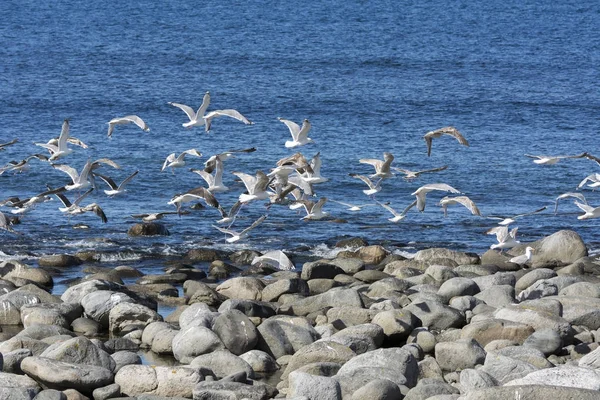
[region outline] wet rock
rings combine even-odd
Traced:
[[[212,249],[202,248],[192,249],[188,251],[185,257],[187,261],[194,262],[211,262],[217,260],[222,260],[227,258],[227,254],[224,252]]]
[[[343,248],[347,247],[356,248],[367,246],[368,246],[368,244],[366,240],[362,238],[358,237],[350,237],[348,238],[342,239],[337,242],[336,241],[335,247],[339,248]]]
[[[163,236],[167,236],[171,234],[164,224],[153,222],[150,223],[137,223],[131,226],[128,231],[128,235],[133,237],[146,236],[154,236],[158,235]]]
[[[17,279],[22,279],[33,282],[36,284],[46,288],[51,288],[53,285],[53,278],[48,272],[40,268],[34,268],[30,267],[25,264],[15,261],[3,262],[0,266],[0,277],[5,280],[10,281]]]
[[[38,264],[42,267],[54,267],[61,268],[75,266],[81,264],[81,260],[75,256],[64,254],[55,254],[53,255],[47,255],[43,256],[38,260]]]
[[[239,250],[229,255],[229,260],[238,265],[250,265],[255,258],[261,255],[261,254],[255,251],[251,250]]]

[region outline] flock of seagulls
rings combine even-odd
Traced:
[[[183,204],[201,201],[218,211],[220,218],[215,216],[215,230],[228,236],[225,240],[230,243],[242,240],[266,220],[271,206],[283,206],[295,210],[305,209],[302,220],[324,220],[332,218],[330,212],[324,210],[329,199],[317,196],[318,187],[330,180],[321,174],[322,163],[319,151],[309,160],[300,152],[276,161],[270,171],[259,170],[253,173],[238,171],[226,172],[226,165],[233,156],[255,152],[255,148],[228,151],[210,156],[202,169],[192,168],[188,171],[199,175],[205,185],[193,188],[183,193],[174,194],[167,204],[176,208],[169,211],[149,212],[130,216],[150,223],[170,215],[181,217],[193,213]],[[98,203],[83,204],[90,194],[98,191],[98,179],[106,184],[105,195],[111,197],[123,195],[127,190],[126,186],[141,172],[137,169],[118,185],[107,173],[97,171],[108,168],[121,169],[120,165],[108,158],[101,158],[94,161],[88,160],[80,171],[64,162],[75,150],[71,145],[86,149],[87,145],[70,134],[70,124],[68,119],[63,122],[60,135],[45,142],[34,143],[49,153],[31,155],[19,161],[10,161],[0,168],[0,175],[8,172],[19,173],[26,171],[32,160],[48,164],[53,168],[63,172],[71,179],[59,187],[48,187],[37,195],[26,198],[13,197],[0,201],[0,207],[10,208],[9,215],[0,212],[0,229],[17,234],[12,225],[18,221],[18,216],[29,212],[37,205],[55,197],[64,205],[58,209],[69,217],[89,212],[95,213],[104,224],[109,220]],[[516,219],[542,212],[546,207],[512,216],[483,215],[474,201],[457,189],[445,183],[429,183],[421,186],[410,194],[415,198],[397,212],[390,203],[378,201],[377,196],[387,186],[387,181],[401,176],[410,183],[425,174],[432,174],[446,170],[448,165],[414,172],[394,165],[395,156],[385,151],[383,159],[371,158],[359,159],[357,167],[362,164],[370,166],[370,173],[349,173],[350,177],[362,181],[366,186],[362,190],[366,198],[362,204],[353,204],[342,199],[330,200],[345,207],[348,211],[359,212],[366,207],[379,207],[393,215],[387,220],[395,224],[402,221],[413,207],[419,212],[425,211],[428,193],[443,192],[449,194],[439,200],[443,215],[447,216],[449,206],[458,205],[467,209],[472,215],[498,221],[496,226],[485,233],[496,236],[497,242],[489,247],[502,251],[515,247],[520,243],[516,237],[518,228],[509,229]],[[184,111],[189,120],[181,125],[186,128],[203,127],[210,132],[214,118],[225,116],[248,125],[254,124],[235,109],[226,109],[207,112],[210,102],[210,93],[206,91],[201,105],[197,111],[186,105],[172,102],[167,103]],[[278,118],[288,129],[292,139],[285,142],[285,148],[292,149],[315,143],[309,136],[312,126],[307,118],[300,125],[288,119]],[[423,137],[426,144],[427,156],[431,155],[433,141],[449,135],[461,145],[469,147],[467,139],[455,127],[445,127],[425,133]],[[580,191],[561,194],[556,198],[554,212],[557,212],[559,199],[576,198],[575,204],[585,213],[577,218],[582,219],[600,218],[600,207],[591,207]],[[232,190],[223,180],[232,175],[239,179],[246,189],[237,196],[237,201],[227,211],[216,197]],[[244,228],[233,228],[246,205],[254,202],[265,202],[265,213]],[[174,152],[167,156],[160,171],[180,169],[186,166],[186,156],[203,157],[201,152],[193,148],[178,154]],[[146,132],[151,131],[146,122],[136,114],[112,119],[108,123],[108,137],[112,139],[117,125],[131,124]],[[569,156],[524,155],[540,165],[552,165],[564,159],[588,158],[600,165],[600,160],[588,153]],[[588,188],[593,189],[600,186],[600,173],[594,173],[582,180],[576,189]],[[530,260],[534,250],[528,246],[524,255],[510,260],[523,265]],[[288,265],[283,255],[274,253],[264,261]],[[18,139],[0,145],[0,150],[18,144]],[[79,193],[71,202],[67,197],[67,193]]]

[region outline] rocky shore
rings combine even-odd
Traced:
[[[143,275],[133,267],[106,268],[94,259],[94,253],[42,257],[37,268],[13,260],[0,264],[0,399],[56,400],[136,398],[140,400],[183,399],[372,399],[469,399],[600,399],[600,260],[590,257],[581,238],[574,231],[561,231],[528,245],[536,249],[533,258],[525,265],[510,263],[510,257],[524,253],[525,245],[503,254],[491,250],[481,255],[436,248],[420,251],[410,260],[356,238],[338,244],[347,248],[335,257],[296,264],[297,271],[278,271],[265,264],[249,265],[259,253],[248,250],[228,254],[210,249],[193,249],[179,262],[165,267],[163,274]],[[58,296],[50,293],[61,268],[84,263],[89,273]],[[165,357],[171,361],[154,365],[143,363],[142,353]],[[174,312],[161,316],[159,304],[173,306]],[[208,269],[199,267],[199,263],[211,263]]]

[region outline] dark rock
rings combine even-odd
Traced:
[[[131,226],[128,231],[128,235],[133,237],[146,236],[155,236],[157,235],[166,236],[170,235],[170,233],[166,226],[160,223],[153,222],[149,223],[138,223]]]

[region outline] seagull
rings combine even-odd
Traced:
[[[265,215],[263,215],[254,222],[248,227],[238,233],[238,232],[213,225],[213,227],[221,232],[233,236],[225,240],[229,243],[232,243],[240,240],[246,237],[251,230],[255,228],[264,221],[268,217]]]
[[[589,175],[583,179],[577,187],[577,189],[580,189],[589,181],[593,182],[587,186],[594,188],[600,186],[600,173],[594,173],[590,175]]]
[[[69,138],[70,124],[69,119],[65,119],[63,122],[61,132],[58,140],[56,144],[42,143],[35,143],[35,145],[45,148],[51,153],[51,158],[50,156],[49,161],[53,161],[66,156],[74,151],[67,147],[68,139]]]
[[[308,138],[308,134],[310,130],[312,125],[308,119],[304,119],[301,127],[296,123],[292,121],[282,118],[278,118],[278,120],[284,123],[288,128],[290,132],[292,137],[292,141],[285,141],[285,148],[292,148],[305,145],[314,141],[310,138]]]
[[[278,166],[289,166],[295,168],[298,172],[302,174],[306,172],[313,172],[311,168],[310,164],[306,158],[304,157],[302,153],[298,152],[290,156],[286,157],[279,160],[276,164]]]
[[[521,243],[516,239],[518,228],[519,227],[512,229],[509,233],[508,226],[500,226],[489,229],[485,234],[495,234],[498,242],[497,244],[493,244],[489,247],[492,249],[500,249],[501,253],[505,249],[512,248],[516,246]]]
[[[254,200],[263,200],[269,198],[269,192],[266,191],[270,181],[270,179],[263,171],[258,170],[255,177],[251,175],[245,173],[239,172],[231,172],[235,175],[241,179],[244,184],[246,188],[248,193],[244,193],[239,196],[239,200],[243,203],[247,203]]]
[[[310,165],[310,169],[306,170],[301,176],[304,181],[312,184],[316,184],[325,182],[329,180],[328,178],[322,177],[320,172],[322,163],[320,157],[320,151],[311,159]]]
[[[296,268],[288,257],[282,251],[278,250],[274,250],[266,253],[261,256],[256,257],[252,260],[251,265],[254,265],[259,263],[266,264],[274,268],[279,270],[292,271],[296,270]]]
[[[435,183],[431,184],[425,185],[419,188],[414,192],[410,195],[416,196],[417,202],[417,208],[420,212],[424,211],[426,203],[426,194],[431,191],[436,190],[445,191],[453,193],[460,193],[458,190],[449,185],[442,183]]]
[[[404,179],[408,181],[418,178],[421,174],[441,171],[445,170],[449,167],[447,166],[443,166],[441,167],[425,170],[417,171],[413,171],[395,167],[390,168],[394,170],[400,172],[404,174]]]
[[[124,193],[126,191],[125,187],[140,171],[136,171],[122,181],[118,186],[110,177],[98,174],[94,174],[103,180],[103,181],[109,185],[110,190],[104,190],[104,193],[111,197],[120,194]]]
[[[208,185],[208,189],[211,193],[224,192],[229,191],[229,188],[223,184],[222,180],[223,174],[223,163],[220,158],[216,158],[215,163],[215,173],[216,174],[212,175],[204,170],[194,169],[190,169],[190,171],[200,175],[203,179]]]
[[[108,137],[110,138],[116,125],[120,125],[124,124],[133,123],[137,126],[144,131],[150,131],[150,129],[147,125],[139,116],[135,115],[129,115],[119,118],[114,118],[108,122],[109,127],[108,128]]]
[[[0,151],[5,149],[5,148],[18,142],[18,138],[17,140],[16,138],[11,141],[6,143],[0,144]]]
[[[66,173],[71,177],[72,183],[65,186],[66,190],[84,189],[92,185],[93,181],[93,170],[97,169],[102,164],[106,164],[116,169],[120,169],[119,165],[113,161],[107,158],[102,158],[92,162],[88,159],[81,172],[79,175],[74,168],[63,164],[52,164],[53,167]]]
[[[582,193],[574,192],[568,192],[560,195],[556,198],[555,203],[554,214],[556,215],[557,214],[558,202],[559,200],[564,199],[568,197],[573,197],[579,200],[585,204],[587,205],[588,204],[586,199]]]
[[[211,174],[216,166],[216,160],[218,159],[223,162],[234,156],[234,153],[246,153],[255,152],[257,148],[254,147],[245,149],[237,150],[231,150],[215,155],[211,156],[204,164],[205,166],[204,171]]]
[[[583,157],[581,155],[569,156],[551,156],[537,155],[533,155],[525,154],[526,157],[533,158],[533,162],[540,165],[553,165],[557,163],[562,159],[573,158],[579,158]]]
[[[168,156],[164,162],[162,167],[161,172],[167,168],[171,168],[174,174],[174,168],[177,168],[185,166],[185,161],[184,159],[187,154],[198,157],[203,155],[195,149],[190,149],[185,151],[184,151],[176,157],[176,153],[172,153],[168,155]]]
[[[368,204],[364,204],[358,205],[330,199],[329,201],[346,206],[348,211],[360,211],[365,207],[374,206],[377,204],[371,204],[373,203]]]
[[[231,208],[228,214],[225,210],[221,208],[220,209],[222,218],[216,222],[219,224],[225,224],[229,223],[230,224],[234,222],[240,209],[243,204],[241,201],[237,201]]]
[[[210,102],[210,92],[207,91],[204,96],[202,104],[196,112],[190,107],[183,104],[171,102],[167,103],[178,108],[185,112],[190,121],[182,124],[185,128],[191,128],[195,126],[205,126],[205,131],[208,132],[211,128],[212,119],[221,116],[227,116],[238,120],[246,124],[253,124],[253,123],[236,110],[230,109],[218,110],[205,114]]]
[[[320,220],[330,215],[328,213],[322,211],[322,208],[327,201],[327,197],[322,197],[316,203],[312,201],[308,200],[298,200],[297,202],[303,205],[306,211],[307,215],[302,218],[304,220]]]
[[[219,209],[221,212],[221,207],[217,200],[210,191],[203,187],[197,187],[185,193],[176,195],[167,203],[170,205],[175,205],[179,214],[182,203],[194,201],[199,199],[203,199],[207,205]]]
[[[518,218],[535,214],[544,211],[547,207],[545,206],[531,212],[516,215],[512,216],[486,216],[486,218],[499,220],[498,225],[504,226],[512,224]]]
[[[583,220],[596,218],[600,218],[600,207],[593,207],[586,204],[578,203],[580,202],[575,201],[575,203],[581,210],[585,212],[586,213],[577,217],[579,220]]]
[[[79,204],[95,189],[91,188],[80,196],[73,202],[71,203],[65,195],[61,193],[54,193],[57,198],[63,203],[64,207],[59,208],[60,211],[71,215],[75,215],[82,214],[86,212],[93,212],[100,218],[103,223],[107,223],[107,218],[101,207],[95,203],[92,203],[86,206],[82,207]]]
[[[443,209],[445,218],[447,215],[447,209],[448,205],[456,204],[460,204],[466,207],[472,214],[478,216],[482,216],[478,208],[474,202],[470,198],[466,196],[460,196],[452,197],[446,196],[440,200],[439,204]]]
[[[158,220],[163,219],[165,215],[170,215],[179,214],[177,215],[189,214],[190,212],[186,210],[181,210],[180,212],[174,211],[162,212],[154,213],[134,214],[130,216],[133,218],[141,218],[143,222],[152,222]]]
[[[1,205],[6,205],[14,208],[10,213],[17,214],[22,214],[27,212],[33,209],[38,204],[48,201],[52,199],[49,195],[59,193],[65,191],[65,187],[61,187],[56,189],[50,189],[46,191],[36,195],[29,198],[24,199],[12,198],[2,202]]]
[[[369,189],[363,190],[363,191],[366,195],[371,196],[377,193],[381,190],[381,188],[380,184],[383,179],[384,178],[380,178],[376,183],[373,183],[369,177],[363,175],[352,173],[348,175],[350,176],[361,180],[368,185]]]
[[[532,259],[532,253],[536,251],[533,247],[527,246],[525,250],[525,254],[520,255],[512,258],[508,261],[516,264],[523,266]]]
[[[0,168],[0,175],[7,171],[14,171],[20,173],[29,169],[29,161],[34,158],[43,161],[48,161],[48,157],[42,154],[34,154],[20,161],[9,161],[4,167]]]
[[[10,220],[8,218],[4,213],[0,212],[0,229],[16,234],[20,234],[14,230],[11,226]]]
[[[409,210],[414,207],[417,203],[416,199],[415,201],[414,201],[410,204],[400,213],[399,213],[386,203],[376,203],[378,204],[393,214],[393,217],[388,219],[390,221],[395,223],[400,221],[404,219]]]
[[[85,143],[79,139],[71,136],[69,136],[66,142],[80,147],[86,150],[89,146]],[[47,143],[47,144],[57,146],[59,138],[60,137],[55,137],[57,138],[50,139]]]
[[[453,137],[458,140],[460,144],[468,147],[469,143],[457,129],[453,127],[445,127],[439,129],[428,132],[423,137],[427,145],[427,155],[430,156],[432,144],[432,140],[435,138],[439,138],[443,135],[448,135]]]
[[[370,178],[379,178],[384,179],[393,177],[395,174],[390,171],[391,164],[394,159],[393,154],[388,152],[383,152],[384,160],[372,159],[359,159],[359,163],[367,164],[372,165],[375,169],[375,174],[371,175],[370,174]]]

